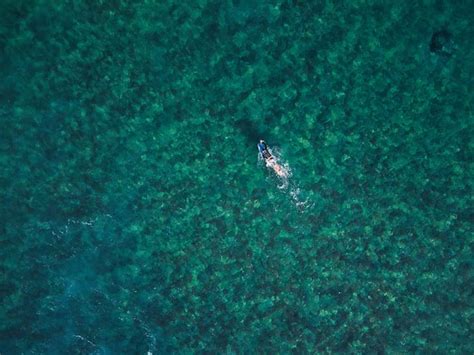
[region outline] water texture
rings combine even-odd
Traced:
[[[233,1],[1,0],[0,7],[0,354],[47,354],[334,353],[474,353],[473,207],[474,5],[472,1]],[[259,160],[255,143],[263,137],[292,174],[285,182],[278,178]]]

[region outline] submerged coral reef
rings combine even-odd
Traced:
[[[472,353],[473,217],[472,213],[473,149],[473,89],[472,3],[455,1],[337,2],[216,0],[180,1],[4,1],[0,4],[0,146],[0,232],[0,352],[5,354],[196,353],[303,353],[326,352],[357,353]],[[258,163],[256,142],[264,137],[290,166],[292,175],[287,186],[279,189],[279,180]]]

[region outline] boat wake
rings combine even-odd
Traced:
[[[272,168],[279,183],[276,187],[289,195],[296,206],[300,211],[306,210],[312,206],[310,202],[309,198],[304,198],[304,193],[299,187],[291,178],[293,175],[292,169],[290,167],[288,162],[283,159],[281,152],[277,146],[273,148],[268,148],[269,151],[275,159],[273,164],[266,161],[262,158],[261,154],[258,154],[258,159],[261,164],[265,164],[267,168]]]

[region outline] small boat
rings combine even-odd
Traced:
[[[260,140],[258,144],[257,145],[259,151],[266,164],[266,166],[272,168],[279,177],[284,178],[288,178],[289,174],[288,170],[278,163],[276,159],[271,153],[266,142],[264,140]]]

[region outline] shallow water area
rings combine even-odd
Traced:
[[[471,2],[449,1],[354,2],[248,1],[144,2],[6,1],[0,3],[0,193],[0,354],[7,354],[344,353],[472,353],[473,173],[473,6]],[[258,157],[257,142],[264,138],[287,176],[281,178]]]

